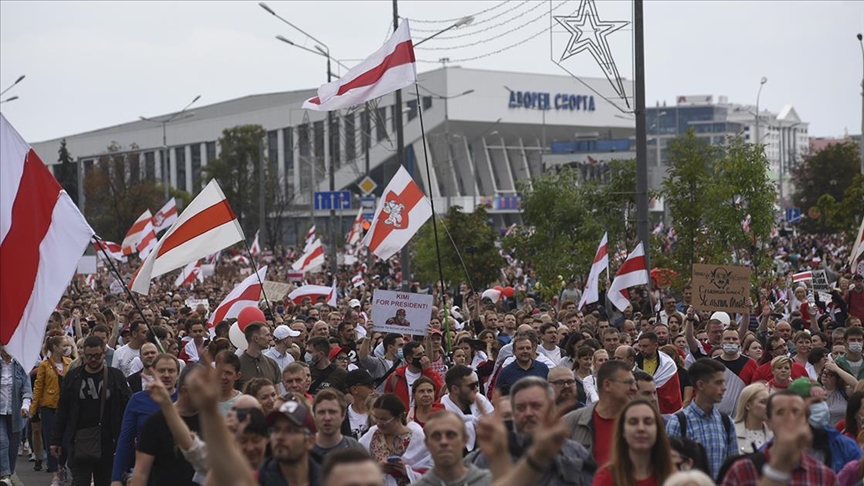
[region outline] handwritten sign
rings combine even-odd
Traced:
[[[830,292],[830,288],[828,280],[827,273],[825,270],[812,270],[812,286],[815,291]]]
[[[746,303],[750,293],[750,267],[694,264],[693,271],[692,286],[694,294],[695,307],[701,311],[725,311],[731,313],[746,313],[749,309]]]
[[[283,299],[287,293],[293,289],[293,285],[290,284],[266,280],[265,279],[263,287],[264,293],[270,301],[278,301]]]
[[[417,335],[425,335],[430,321],[433,303],[433,297],[429,295],[381,290],[375,290],[373,295],[372,310],[373,330],[382,332]]]

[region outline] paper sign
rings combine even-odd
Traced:
[[[198,299],[188,298],[185,302],[186,306],[193,310],[197,309],[198,305],[203,305],[209,312],[210,308],[209,299]]]
[[[427,334],[433,303],[433,297],[429,295],[381,290],[375,290],[373,295],[372,310],[373,330],[388,333],[392,332],[401,334],[422,335]]]
[[[693,269],[692,286],[694,293],[694,307],[701,311],[725,311],[731,313],[744,313],[750,310],[746,303],[750,293],[750,267],[694,264]]]
[[[283,299],[287,293],[291,291],[294,286],[290,284],[265,280],[263,287],[264,293],[269,301],[278,301]]]
[[[832,302],[832,297],[830,293],[822,292],[818,293],[820,301],[827,304]]]
[[[78,264],[76,273],[80,274],[84,274],[88,275],[97,273],[97,257],[94,255],[83,255],[79,261]]]
[[[829,284],[827,274],[825,270],[812,270],[812,286],[815,291],[828,292],[831,290]]]

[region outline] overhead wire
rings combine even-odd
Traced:
[[[423,20],[425,19],[414,19],[406,17],[401,17],[408,20],[412,23],[422,23],[426,24],[443,23],[451,23],[456,22],[460,20],[466,16],[457,18],[449,19]],[[512,0],[504,0],[504,1],[474,14],[471,14],[471,16],[476,17],[492,11],[497,9],[510,2]]]
[[[477,26],[490,22],[507,14],[530,2],[532,0],[525,0],[520,3],[496,15],[485,19],[477,20],[473,20],[469,25],[465,25],[461,30],[469,30]],[[430,32],[432,33],[440,31],[440,29],[433,29],[413,28],[410,30],[418,32]],[[438,38],[444,38],[443,36]]]
[[[494,25],[489,26],[477,31],[467,32],[461,34],[448,36],[440,36],[434,37],[436,41],[456,39],[474,36],[496,29],[521,18],[521,17],[530,13],[543,5],[542,3],[535,3],[537,4],[528,10]],[[419,50],[423,50],[423,48],[416,48]]]

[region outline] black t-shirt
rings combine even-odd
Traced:
[[[312,374],[313,385],[318,385],[310,387],[309,393],[313,395],[322,389],[331,387],[341,392],[345,393],[344,386],[345,380],[347,376],[347,372],[345,369],[338,367],[335,363],[331,363],[326,369],[319,370],[313,367]]]
[[[195,472],[192,466],[185,459],[175,442],[161,409],[147,419],[138,441],[137,450],[155,457],[149,474],[148,485],[186,485],[193,486],[197,485],[192,480]],[[182,418],[191,431],[200,432],[198,414]]]
[[[78,420],[75,426],[78,430],[99,425],[100,403],[104,374],[104,370],[91,374],[85,368],[82,372],[81,388],[78,391],[79,409]],[[106,389],[106,404],[104,408],[102,423],[110,423],[110,409],[108,401],[110,398],[110,389]]]

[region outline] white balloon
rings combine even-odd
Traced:
[[[231,326],[229,330],[229,338],[231,342],[237,349],[245,351],[248,345],[247,341],[243,332],[239,328],[238,322],[234,322]]]

